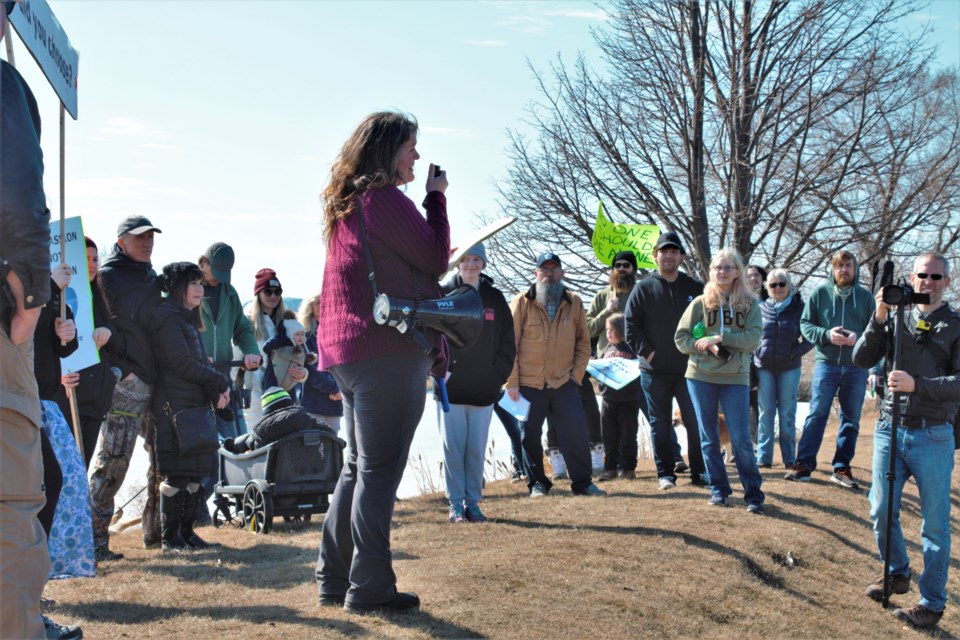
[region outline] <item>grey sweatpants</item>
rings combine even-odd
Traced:
[[[432,360],[425,354],[404,354],[380,357],[337,366],[330,368],[343,394],[345,436],[351,446],[324,522],[316,576],[320,594],[346,597],[347,601],[358,604],[380,604],[391,600],[397,592],[390,547],[390,528],[396,493],[401,480],[414,434],[424,411],[426,396],[426,380]]]

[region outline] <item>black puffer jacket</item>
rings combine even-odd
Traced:
[[[511,373],[516,355],[516,341],[512,313],[501,291],[493,286],[493,279],[481,273],[479,291],[484,309],[484,317],[480,334],[476,343],[467,349],[450,348],[450,376],[446,384],[449,403],[476,406],[487,406],[497,401],[502,387]],[[448,293],[464,283],[458,275],[443,285],[444,293]]]
[[[60,359],[68,356],[75,352],[80,345],[76,336],[64,346],[56,334],[55,322],[59,316],[61,291],[55,282],[51,279],[49,284],[51,293],[51,298],[41,311],[34,333],[34,372],[38,384],[39,396],[42,400],[55,401],[58,391],[62,386],[60,381],[62,372]],[[74,317],[72,311],[67,305],[66,316],[71,321]]]
[[[148,326],[156,362],[156,380],[153,393],[152,408],[156,423],[156,449],[159,471],[166,476],[202,476],[215,471],[215,453],[180,457],[170,415],[182,410],[212,404],[228,387],[227,379],[208,364],[207,356],[193,312],[168,299],[154,310]]]
[[[904,324],[901,371],[905,371],[915,378],[916,388],[914,392],[902,394],[901,415],[908,418],[924,418],[953,424],[960,409],[960,315],[945,303],[925,318],[931,328],[926,331],[919,330],[915,319],[909,317]],[[866,329],[853,348],[853,364],[867,369],[885,357],[883,378],[893,369],[892,341],[890,324],[877,325],[872,315]],[[882,415],[892,417],[894,394],[887,392],[884,397]]]
[[[302,406],[293,405],[265,414],[261,420],[254,428],[247,442],[247,447],[252,451],[277,441],[290,434],[305,430],[316,429],[328,432],[332,437],[336,437],[336,433],[328,426],[308,413]]]
[[[114,365],[120,367],[123,378],[132,371],[144,382],[152,383],[155,379],[155,368],[154,355],[147,329],[153,311],[162,299],[156,274],[149,263],[139,263],[128,257],[115,244],[114,251],[105,261],[98,275],[112,313],[111,321],[116,329],[111,340],[118,338],[119,353]]]

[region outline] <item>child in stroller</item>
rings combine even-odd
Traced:
[[[258,449],[289,434],[310,429],[319,429],[327,431],[336,437],[336,432],[323,422],[312,416],[301,406],[295,405],[290,395],[282,388],[274,386],[267,389],[262,396],[263,417],[251,432],[234,438],[229,438],[224,441],[223,448],[230,452],[239,454]]]

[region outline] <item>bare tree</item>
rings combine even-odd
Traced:
[[[517,284],[529,281],[534,256],[547,246],[563,254],[569,283],[579,290],[595,289],[606,277],[590,246],[598,197],[616,222],[651,223],[678,232],[687,244],[691,271],[703,275],[715,247],[732,246],[747,258],[765,264],[789,265],[801,280],[819,272],[828,256],[842,246],[853,247],[864,261],[929,243],[933,229],[939,230],[937,249],[957,245],[958,147],[957,71],[930,74],[921,35],[910,41],[893,24],[916,7],[899,1],[847,0],[769,1],[759,7],[749,0],[619,0],[611,7],[609,24],[593,33],[606,64],[602,73],[593,70],[582,55],[570,66],[558,58],[545,73],[533,70],[542,98],[529,106],[526,122],[535,133],[532,139],[510,131],[511,172],[500,186],[501,206],[521,221],[493,239],[500,280]]]

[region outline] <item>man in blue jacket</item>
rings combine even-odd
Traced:
[[[859,284],[859,268],[856,258],[850,251],[840,250],[832,256],[828,281],[816,287],[812,292],[801,319],[801,332],[804,338],[816,347],[816,365],[812,381],[812,395],[809,411],[798,447],[796,464],[783,476],[786,480],[808,482],[817,464],[817,456],[835,395],[840,399],[840,426],[838,432],[831,480],[840,486],[852,489],[860,488],[851,471],[851,463],[855,453],[859,429],[859,422],[866,389],[868,370],[853,363],[853,347],[874,314],[876,303],[870,291]]]

